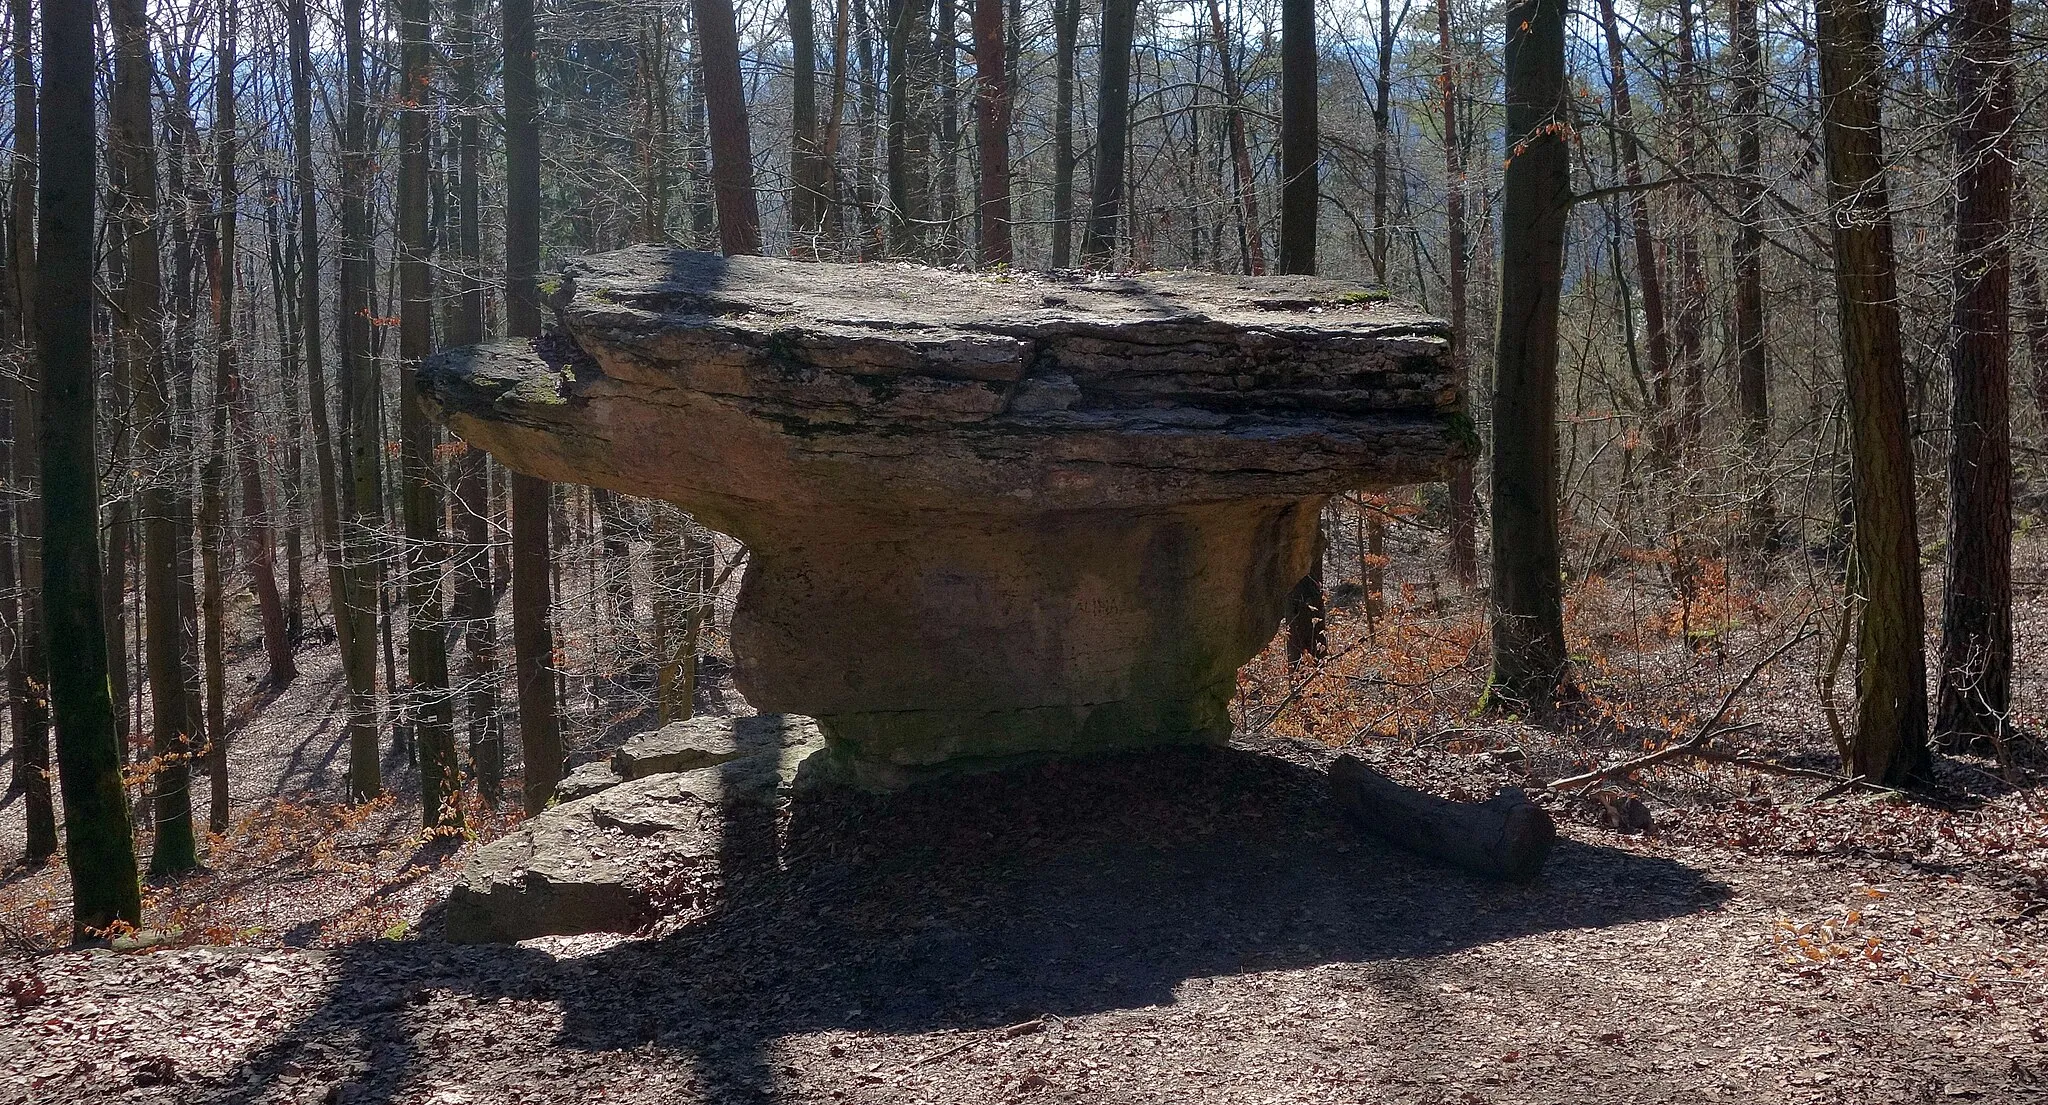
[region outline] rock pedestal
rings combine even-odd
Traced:
[[[757,709],[817,717],[840,770],[862,785],[897,786],[927,771],[1144,744],[1224,741],[1235,671],[1271,637],[1291,588],[1312,565],[1319,512],[1329,493],[1440,479],[1471,442],[1443,324],[1331,280],[1171,274],[1123,277],[959,273],[900,265],[833,265],[639,248],[577,260],[548,291],[560,324],[552,337],[448,351],[421,366],[420,393],[457,434],[527,474],[669,500],[748,543],[753,555],[733,619],[736,685]]]

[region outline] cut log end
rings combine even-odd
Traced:
[[[1430,795],[1393,781],[1352,755],[1342,755],[1330,768],[1331,794],[1341,809],[1361,828],[1404,849],[1494,879],[1521,882],[1538,876],[1558,836],[1551,816],[1518,788],[1507,788],[1483,803],[1460,803]]]

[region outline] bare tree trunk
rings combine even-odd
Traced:
[[[1935,734],[1945,748],[1996,748],[2009,711],[2012,662],[2012,464],[2010,440],[2010,300],[2015,91],[2012,63],[2011,0],[1963,0],[1955,6],[1956,91],[1961,114],[1954,131],[1958,164],[1954,218],[1956,234],[1949,358],[1952,383],[1950,416],[1949,519]]]
[[[1458,101],[1460,94],[1457,53],[1452,34],[1449,0],[1438,0],[1438,29],[1441,69],[1442,132],[1446,172],[1447,272],[1451,356],[1458,385],[1469,393],[1470,383],[1467,305],[1467,245],[1465,219],[1466,179],[1459,139]],[[1477,580],[1476,529],[1478,510],[1473,459],[1456,461],[1450,478],[1452,567],[1461,584],[1470,588]]]
[[[1390,240],[1388,223],[1390,190],[1388,171],[1391,113],[1392,75],[1396,28],[1390,0],[1379,0],[1379,32],[1376,37],[1377,57],[1373,106],[1374,130],[1373,166],[1374,192],[1373,268],[1375,281],[1382,288],[1388,287]],[[1402,14],[1405,19],[1405,3]]]
[[[64,658],[50,672],[66,821],[67,861],[73,893],[74,938],[81,939],[118,921],[140,922],[140,896],[108,675],[105,629],[102,623],[97,472],[100,461],[95,446],[96,386],[92,352],[92,298],[94,282],[95,104],[95,3],[47,5],[43,30],[41,119],[51,148],[69,153],[48,166],[39,183],[38,348],[46,399],[40,436],[42,485],[47,495],[47,553],[39,581],[53,654]]]
[[[978,221],[981,265],[1002,266],[1012,263],[1010,172],[1009,151],[1010,104],[1001,0],[974,0],[973,24],[976,73],[977,144],[980,175]]]
[[[1124,214],[1125,159],[1130,107],[1130,75],[1137,0],[1104,0],[1101,46],[1099,50],[1098,105],[1095,167],[1091,191],[1090,215],[1082,245],[1083,262],[1093,268],[1107,268],[1113,263],[1120,224]]]
[[[1608,49],[1610,86],[1626,186],[1632,190],[1629,198],[1632,235],[1651,372],[1652,403],[1651,448],[1657,466],[1666,468],[1676,460],[1676,426],[1673,418],[1671,392],[1673,365],[1661,278],[1657,262],[1646,193],[1641,190],[1645,182],[1625,65],[1625,57],[1613,0],[1600,0],[1600,11]]]
[[[1762,223],[1764,192],[1762,183],[1761,129],[1763,105],[1763,60],[1757,22],[1757,0],[1730,0],[1733,106],[1737,131],[1736,175],[1741,202],[1733,256],[1735,286],[1732,336],[1736,355],[1738,402],[1743,420],[1742,435],[1751,488],[1747,506],[1749,544],[1766,561],[1780,555],[1787,540],[1777,512],[1775,479],[1769,469],[1771,416],[1762,277]]]
[[[1698,231],[1703,214],[1696,193],[1687,187],[1675,191],[1679,300],[1674,336],[1683,389],[1680,428],[1680,451],[1687,454],[1696,447],[1702,431],[1705,405],[1704,350],[1707,304],[1706,278]],[[1676,112],[1677,168],[1689,174],[1698,171],[1697,96],[1699,78],[1696,58],[1694,0],[1679,0],[1680,28],[1677,40],[1679,66],[1673,104]]]
[[[890,249],[899,256],[922,257],[931,218],[930,140],[931,120],[922,95],[914,94],[913,84],[920,84],[931,59],[930,0],[889,0],[890,32],[887,61],[888,83],[888,110],[885,157],[890,216]]]
[[[1817,38],[1837,296],[1853,458],[1851,487],[1855,522],[1855,587],[1859,590],[1857,712],[1846,768],[1851,774],[1888,785],[1926,776],[1929,769],[1923,611],[1891,214],[1886,184],[1880,100],[1884,85],[1883,0],[1822,0],[1817,9]]]
[[[402,0],[400,7],[400,75],[397,240],[400,293],[400,389],[401,495],[406,547],[407,670],[411,714],[418,743],[423,823],[429,827],[455,828],[462,825],[460,766],[454,737],[454,706],[450,686],[445,616],[441,604],[443,564],[442,505],[437,485],[436,458],[438,434],[418,399],[414,369],[432,350],[434,291],[430,267],[428,91],[436,86],[428,24],[429,0]]]
[[[1056,71],[1053,162],[1051,266],[1055,269],[1069,268],[1072,263],[1072,236],[1074,217],[1074,182],[1076,167],[1073,142],[1073,109],[1078,26],[1081,15],[1081,0],[1054,0]]]
[[[342,594],[336,610],[337,623],[348,624],[342,635],[343,666],[349,691],[350,792],[357,801],[382,794],[375,650],[379,624],[380,573],[375,559],[382,520],[382,445],[384,437],[379,410],[379,383],[372,346],[372,228],[369,209],[370,166],[363,33],[363,0],[341,0],[345,96],[339,163],[339,204],[341,219],[337,348],[341,363],[341,399],[348,429],[347,479],[342,482],[344,522],[340,537]]]
[[[1565,226],[1570,206],[1568,119],[1563,0],[1517,0],[1506,12],[1506,148],[1511,152],[1503,176],[1501,295],[1496,349],[1492,535],[1493,562],[1492,612],[1493,668],[1491,694],[1532,707],[1547,707],[1564,689],[1569,669],[1563,634],[1555,415],[1559,309]]]
[[[493,543],[488,455],[479,449],[465,448],[455,459],[455,525],[460,549],[455,561],[454,615],[464,635],[467,663],[464,698],[469,753],[483,802],[494,807],[502,800],[503,739],[498,686],[499,653],[495,595],[491,577],[490,553]],[[455,208],[457,217],[458,293],[447,340],[456,347],[475,344],[485,339],[480,169],[482,146],[479,122],[478,70],[483,50],[483,36],[477,20],[475,0],[456,0],[453,15],[455,96],[463,109],[457,117],[457,174]]]
[[[510,479],[511,542],[515,676],[524,763],[523,798],[528,814],[544,808],[562,774],[563,753],[553,668],[553,636],[549,623],[551,609],[549,520],[551,488],[544,480],[514,472]],[[532,0],[506,0],[503,6],[507,151],[506,233],[507,323],[511,337],[537,337],[541,327],[538,293],[540,175],[537,88],[534,69],[536,46]],[[719,187],[720,236],[758,233],[750,181],[741,196]],[[737,40],[730,6],[718,0],[698,0],[700,36],[713,37],[719,32],[704,32],[704,11],[723,11],[724,42],[730,47],[729,102],[738,103]]]
[[[19,436],[15,475],[22,496],[15,516],[22,584],[17,663],[24,676],[24,694],[15,735],[17,776],[24,794],[27,831],[25,858],[37,862],[55,853],[58,845],[50,776],[50,669],[42,585],[43,572],[44,500],[41,491],[42,431],[42,364],[35,356],[24,356],[16,396],[16,426]],[[37,341],[40,299],[36,214],[39,180],[38,109],[31,46],[32,11],[29,0],[10,0],[15,78],[15,156],[9,214],[14,279],[13,306],[25,344]]]
[[[813,260],[818,256],[817,241],[822,231],[826,203],[824,159],[821,153],[816,100],[817,73],[814,16],[812,0],[787,0],[787,15],[792,51],[792,106],[791,173],[793,185],[791,198],[792,256]]]
[[[1313,0],[1283,0],[1282,11],[1281,202],[1279,248],[1279,271],[1284,274],[1315,275],[1318,204],[1318,58],[1315,34],[1316,11]]]
[[[1219,71],[1222,80],[1235,183],[1241,249],[1249,275],[1265,275],[1265,265],[1255,182],[1243,116],[1243,96],[1236,72],[1229,37],[1218,0],[1208,0],[1212,35],[1217,47]]]
[[[752,172],[752,157],[732,0],[692,0],[696,15],[699,48],[702,56],[714,185],[721,246],[726,255],[760,253],[760,224]]]

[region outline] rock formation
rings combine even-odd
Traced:
[[[1436,480],[1471,441],[1443,324],[1336,281],[1181,274],[1086,278],[1053,274],[951,272],[904,265],[827,265],[641,247],[578,260],[549,291],[559,325],[553,337],[448,351],[420,368],[420,393],[457,434],[527,474],[669,500],[748,543],[753,556],[732,624],[736,686],[758,709],[816,716],[842,775],[864,785],[898,786],[929,770],[1143,744],[1226,740],[1236,670],[1267,641],[1316,551],[1318,513],[1330,493]]]

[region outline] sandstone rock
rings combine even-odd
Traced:
[[[688,885],[718,862],[726,821],[737,805],[773,803],[794,778],[799,762],[821,747],[816,741],[795,743],[684,772],[655,774],[619,782],[592,795],[547,808],[473,854],[449,897],[445,917],[445,938],[456,943],[509,942],[538,936],[637,930],[663,909],[688,906]],[[799,725],[755,726],[756,730],[778,732],[806,729]]]
[[[659,773],[680,772],[713,766],[743,757],[798,747],[817,747],[824,738],[811,718],[788,715],[759,715],[747,717],[697,717],[628,738],[612,757],[607,770],[614,778],[635,779]]]
[[[609,760],[583,764],[573,770],[555,785],[554,798],[559,804],[585,798],[626,781],[626,777],[619,775],[614,770]]]
[[[524,473],[668,499],[747,542],[754,553],[732,623],[736,686],[756,708],[815,716],[850,780],[896,786],[929,771],[1144,744],[1225,740],[1236,669],[1267,641],[1315,553],[1318,512],[1331,492],[1438,479],[1471,442],[1443,324],[1333,280],[1172,274],[1092,278],[1030,273],[958,273],[901,265],[845,266],[639,248],[574,261],[553,293],[558,336],[447,352],[421,366],[420,393],[457,433]]]

